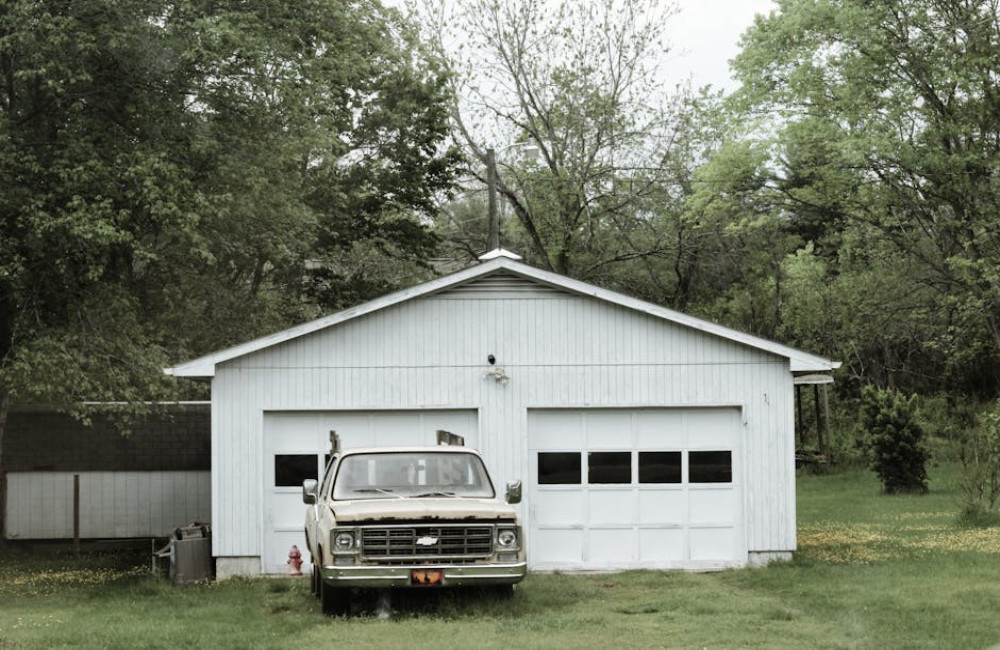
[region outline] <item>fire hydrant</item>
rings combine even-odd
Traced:
[[[299,576],[303,575],[301,569],[302,561],[300,552],[296,545],[293,545],[289,551],[287,563],[291,567],[288,575]]]

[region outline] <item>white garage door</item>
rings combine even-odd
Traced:
[[[746,564],[741,485],[741,416],[738,408],[697,409],[641,409],[529,410],[529,563],[535,569],[714,568]]]
[[[442,429],[464,436],[468,446],[477,447],[478,420],[476,410],[420,411],[273,412],[264,414],[265,463],[264,480],[264,531],[262,568],[265,573],[288,573],[287,554],[294,543],[303,552],[303,572],[310,571],[303,532],[305,509],[301,499],[301,484],[304,479],[319,477],[324,469],[329,449],[329,433],[332,429],[339,434],[343,448],[379,446],[436,444],[435,430]]]

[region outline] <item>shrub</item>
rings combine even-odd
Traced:
[[[857,444],[867,456],[870,468],[877,474],[886,493],[927,492],[926,462],[930,456],[924,442],[925,432],[918,422],[914,396],[907,398],[897,391],[866,386],[862,392],[862,432]]]
[[[962,469],[958,482],[962,503],[961,521],[970,525],[992,525],[1000,521],[1000,514],[997,510],[997,504],[1000,499],[1000,401],[982,413],[977,419],[977,426],[972,429],[960,440],[958,454]]]

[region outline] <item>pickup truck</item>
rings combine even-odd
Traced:
[[[352,587],[425,589],[483,585],[508,595],[527,572],[521,520],[512,505],[521,501],[521,482],[508,482],[505,501],[499,500],[480,453],[464,446],[461,437],[438,431],[439,446],[376,448],[341,450],[335,435],[330,436],[333,449],[322,481],[306,480],[303,484],[303,501],[308,505],[305,526],[307,546],[312,559],[312,591],[319,597],[324,615],[349,615]]]

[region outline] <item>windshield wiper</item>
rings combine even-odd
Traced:
[[[396,494],[389,490],[381,488],[358,488],[352,490],[352,492],[359,493],[378,493],[387,495],[392,497],[400,499],[405,498],[401,495]]]
[[[413,499],[414,498],[443,497],[456,497],[456,492],[440,491],[432,491],[414,495]]]

